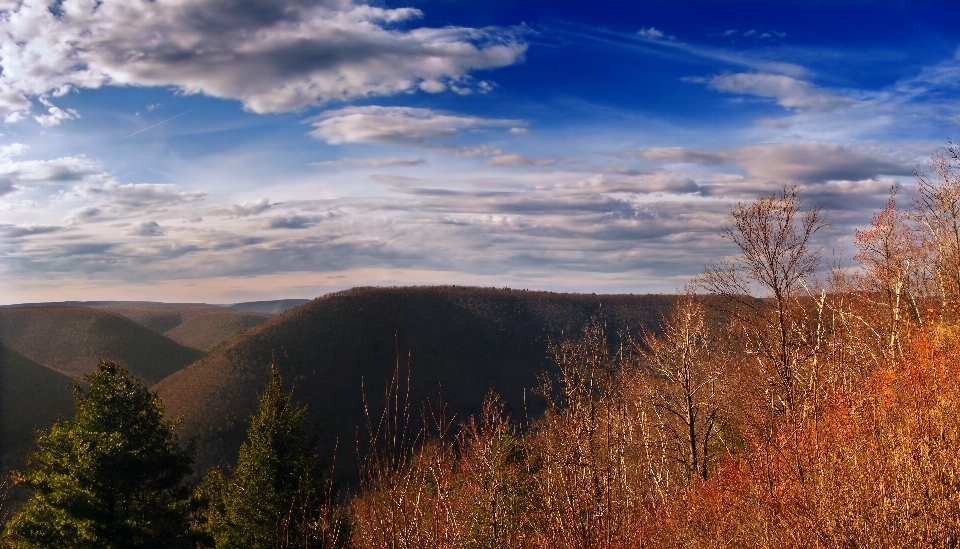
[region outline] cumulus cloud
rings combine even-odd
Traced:
[[[83,155],[72,156],[48,160],[16,160],[30,149],[25,145],[16,143],[0,147],[0,194],[6,194],[13,190],[14,186],[45,184],[62,184],[105,179],[109,177],[97,164]]]
[[[527,47],[523,37],[524,29],[444,27],[406,29],[423,14],[415,8],[392,9],[346,0],[181,0],[93,2],[86,0],[63,0],[50,10],[46,0],[24,0],[9,8],[0,19],[0,117],[30,109],[30,96],[43,96],[54,90],[105,86],[173,86],[184,92],[240,100],[248,110],[261,113],[295,110],[329,101],[388,95],[416,90],[435,93],[454,87],[488,89],[490,84],[472,81],[470,72],[507,66],[522,60]],[[72,112],[50,112],[43,119],[51,124]]]
[[[46,98],[41,96],[39,100],[47,109],[47,114],[33,117],[41,126],[50,127],[60,125],[62,121],[80,118],[80,116],[75,109],[61,109],[53,104]]]
[[[147,236],[145,237],[159,236],[165,234],[165,233],[158,223],[154,221],[142,221],[135,224],[131,229],[130,234],[137,236]]]
[[[750,73],[720,74],[709,79],[699,80],[707,83],[709,87],[720,92],[755,96],[773,99],[781,106],[789,109],[825,112],[832,111],[850,104],[849,99],[818,89],[807,82],[784,75],[758,72]]]
[[[664,163],[690,163],[705,166],[732,166],[744,169],[749,175],[776,180],[791,180],[810,183],[838,180],[853,181],[878,178],[883,175],[893,176],[912,175],[910,167],[883,153],[864,146],[854,146],[823,143],[773,143],[721,149],[652,148],[629,154],[634,157]]]
[[[347,167],[371,167],[375,168],[401,166],[414,166],[426,163],[426,159],[421,157],[410,157],[406,158],[366,158],[362,159],[354,158],[343,158],[338,161],[327,161],[312,163],[311,165],[318,168],[333,168],[335,169]]]
[[[227,207],[226,210],[230,214],[241,217],[253,216],[258,215],[272,207],[267,198],[262,198],[254,202],[245,202],[242,204],[233,204]]]
[[[522,122],[517,120],[495,119],[449,114],[430,109],[405,107],[364,106],[327,111],[311,120],[314,129],[309,134],[332,145],[352,143],[369,143],[421,147],[432,146],[436,141],[460,136],[464,130],[488,127],[507,126],[518,126]]]

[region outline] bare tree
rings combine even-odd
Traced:
[[[878,312],[871,316],[869,325],[887,362],[903,356],[901,345],[902,333],[907,327],[922,323],[922,318],[918,305],[918,292],[922,290],[924,278],[921,244],[919,236],[910,225],[907,215],[896,206],[896,189],[892,187],[889,199],[884,209],[874,215],[868,228],[856,231],[855,242],[859,252],[855,258],[861,264],[861,270],[854,278],[861,301]]]
[[[700,298],[689,288],[679,296],[672,314],[664,318],[661,335],[649,333],[638,343],[652,378],[650,386],[652,390],[651,401],[661,417],[662,425],[671,443],[673,458],[683,467],[688,479],[698,475],[707,479],[709,466],[718,448],[718,426],[721,419],[720,394],[723,383],[720,377],[719,353],[712,340],[706,317],[707,310]]]
[[[821,210],[814,208],[804,211],[798,187],[784,185],[780,190],[749,203],[739,203],[731,209],[728,225],[721,234],[736,245],[740,253],[708,266],[702,276],[702,283],[708,291],[721,297],[718,303],[741,332],[746,353],[753,357],[769,379],[769,403],[774,410],[789,414],[796,413],[801,395],[797,394],[797,371],[811,358],[816,347],[817,326],[811,323],[810,307],[802,300],[807,294],[807,279],[817,272],[821,257],[820,250],[813,247],[811,240],[814,234],[825,226]]]
[[[946,313],[950,307],[960,301],[960,145],[950,141],[930,159],[927,172],[916,170],[917,185],[914,201],[914,216],[923,229],[926,243],[933,252],[933,271],[941,303],[942,312]]]

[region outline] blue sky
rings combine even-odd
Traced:
[[[792,182],[801,186],[806,202],[824,207],[830,226],[819,236],[826,258],[851,262],[853,229],[864,225],[895,184],[909,193],[913,170],[956,133],[960,122],[960,8],[942,2],[800,1],[605,2],[414,0],[363,3],[353,0],[25,0],[0,0],[0,302],[119,299],[221,303],[317,295],[356,285],[461,284],[587,292],[672,292],[730,249],[717,235],[730,205]]]

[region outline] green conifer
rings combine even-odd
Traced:
[[[76,415],[73,421],[59,420],[48,429],[37,432],[38,450],[25,458],[27,469],[13,474],[16,483],[32,491],[33,495],[10,521],[5,536],[19,547],[86,549],[165,548],[185,546],[187,542],[189,489],[182,484],[193,463],[193,449],[179,447],[173,432],[175,421],[164,420],[161,400],[148,390],[142,380],[130,378],[127,369],[112,362],[101,361],[94,372],[86,376],[89,387],[86,391],[79,384],[75,386]]]
[[[306,408],[294,404],[292,392],[282,392],[282,380],[276,367],[271,364],[271,379],[260,396],[258,412],[252,417],[247,440],[241,447],[236,467],[229,479],[218,469],[211,470],[205,478],[203,491],[209,499],[208,530],[218,549],[273,549],[283,547],[320,547],[338,545],[345,533],[333,501],[333,488],[317,449],[318,433],[309,435]]]

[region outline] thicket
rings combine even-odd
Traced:
[[[622,335],[616,348],[601,316],[576,336],[551,343],[552,368],[543,375],[538,391],[548,405],[538,417],[511,418],[498,395],[489,392],[481,414],[459,421],[449,416],[441,394],[421,404],[411,400],[411,369],[398,362],[379,407],[365,401],[366,435],[356,446],[361,482],[354,494],[339,494],[320,458],[304,412],[282,388],[276,371],[262,394],[236,468],[210,471],[188,505],[165,506],[184,510],[194,539],[216,547],[522,548],[719,547],[957,547],[960,543],[960,307],[960,147],[950,142],[917,177],[912,204],[902,208],[895,190],[868,227],[855,233],[857,269],[822,268],[822,252],[813,242],[826,223],[820,209],[806,207],[797,187],[788,186],[732,208],[724,234],[738,253],[711,264],[681,292],[659,330]],[[9,522],[8,538],[24,542],[22,520],[44,495],[35,481],[38,458],[14,480],[34,489],[34,498]],[[43,453],[50,435],[38,438]]]
[[[856,237],[858,269],[823,268],[821,250],[812,244],[825,223],[821,210],[804,206],[798,187],[788,186],[732,208],[724,235],[739,253],[711,264],[681,293],[658,333],[640,333],[612,349],[602,318],[595,321],[577,338],[556,342],[551,349],[554,366],[544,377],[540,392],[549,403],[546,412],[521,430],[491,393],[481,414],[457,426],[445,419],[442,405],[425,406],[431,428],[411,436],[404,425],[410,414],[398,370],[378,429],[371,429],[360,492],[349,501],[353,544],[358,547],[515,547],[519,548],[716,547],[956,547],[960,542],[960,366],[960,147],[950,142],[919,175],[911,206],[902,208],[893,189],[887,204]]]

